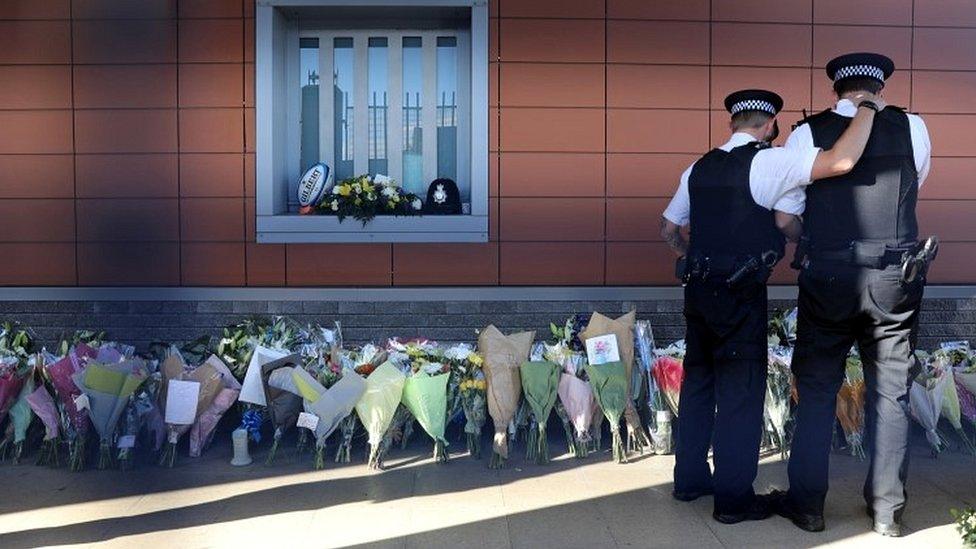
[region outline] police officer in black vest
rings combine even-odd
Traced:
[[[824,530],[823,510],[828,484],[828,458],[835,418],[836,397],[844,377],[846,357],[853,343],[858,344],[866,383],[866,436],[871,466],[863,489],[868,513],[874,520],[874,531],[889,536],[900,536],[899,519],[905,503],[905,482],[908,459],[908,390],[918,369],[914,353],[917,323],[927,266],[937,250],[937,240],[919,244],[915,210],[918,189],[929,169],[929,137],[921,119],[898,108],[861,102],[859,111],[879,109],[863,156],[851,172],[808,187],[802,239],[794,265],[803,268],[799,278],[798,335],[791,368],[796,377],[798,397],[795,432],[788,469],[791,488],[777,510],[805,531]],[[786,148],[831,147],[850,124],[859,93],[878,93],[894,70],[893,61],[879,54],[859,53],[837,57],[825,67],[839,99],[836,107],[804,119],[791,136]]]
[[[661,235],[680,257],[678,276],[684,280],[687,353],[684,362],[685,376],[680,395],[673,496],[685,502],[715,493],[713,518],[726,524],[763,519],[773,513],[768,501],[753,492],[761,434],[767,363],[767,308],[766,279],[784,251],[784,233],[798,239],[801,227],[795,214],[803,210],[802,184],[848,172],[859,159],[869,135],[875,111],[864,107],[830,150],[769,147],[776,134],[776,116],[784,104],[778,95],[764,90],[745,90],[729,95],[724,104],[732,116],[730,126],[733,132],[728,142],[704,155],[683,174],[677,193],[663,214]],[[690,224],[690,244],[685,241],[678,227]],[[714,474],[708,466],[708,447],[714,447]]]

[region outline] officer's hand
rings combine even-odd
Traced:
[[[856,105],[863,101],[870,101],[874,103],[878,106],[879,111],[886,108],[887,104],[881,94],[874,94],[866,92],[861,92],[852,97],[852,102]]]

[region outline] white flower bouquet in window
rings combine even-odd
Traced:
[[[394,180],[382,175],[361,175],[356,177],[343,180],[332,188],[331,194],[325,196],[316,209],[319,213],[337,216],[340,222],[351,216],[365,225],[378,215],[408,216],[422,213],[423,204],[419,196],[404,191]]]

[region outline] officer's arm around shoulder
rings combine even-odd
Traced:
[[[859,160],[864,150],[870,135],[876,113],[872,108],[860,107],[851,123],[831,149],[822,151],[817,155],[812,168],[810,177],[811,181],[843,175],[851,171]]]

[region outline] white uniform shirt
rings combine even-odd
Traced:
[[[807,149],[775,147],[760,150],[753,159],[750,169],[749,178],[750,192],[755,202],[764,208],[797,215],[802,213],[805,203],[805,195],[799,186],[808,184],[815,159],[820,150],[810,145]],[[665,218],[679,226],[686,226],[690,220],[690,198],[688,188],[688,180],[694,164],[682,174],[677,191],[663,214]],[[720,149],[728,152],[737,147],[756,141],[755,137],[743,132],[736,132]]]
[[[910,136],[913,148],[913,153],[918,175],[918,184],[920,188],[929,173],[930,167],[931,147],[929,135],[925,124],[920,116],[913,114],[907,114],[910,128]],[[785,148],[791,148],[795,147],[804,150],[813,146],[813,138],[809,124],[803,124],[795,129],[786,141]],[[847,99],[840,99],[832,111],[848,118],[855,116],[857,109],[853,102]]]

